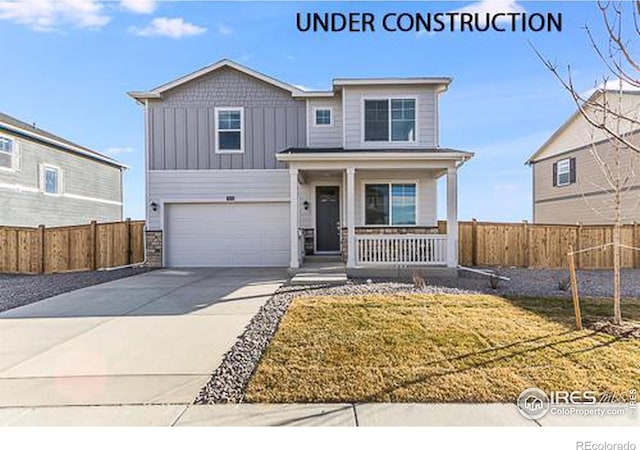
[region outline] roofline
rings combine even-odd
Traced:
[[[448,77],[394,77],[389,78],[337,78],[333,80],[333,86],[348,86],[371,85],[404,85],[413,84],[442,85],[447,86],[452,82],[452,78]]]
[[[475,153],[462,151],[452,152],[425,153],[415,152],[407,153],[390,151],[386,152],[371,152],[365,151],[351,152],[347,150],[340,152],[327,153],[321,152],[315,152],[311,151],[303,153],[280,153],[276,154],[277,160],[286,162],[291,161],[333,161],[356,160],[389,160],[393,159],[406,160],[445,160],[466,161],[473,157]]]
[[[62,149],[77,153],[92,159],[125,169],[129,169],[129,166],[116,160],[96,152],[90,151],[79,146],[73,145],[32,132],[0,121],[0,128],[4,129],[10,132],[17,134],[40,141],[47,144],[51,144]]]
[[[136,100],[154,99],[158,99],[162,97],[162,93],[202,76],[224,67],[229,67],[244,73],[267,83],[288,91],[294,96],[304,96],[305,92],[294,86],[235,62],[225,58],[201,69],[188,74],[170,82],[157,87],[147,92],[133,91],[128,94]]]

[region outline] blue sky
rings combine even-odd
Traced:
[[[459,178],[459,203],[461,219],[514,221],[531,218],[531,174],[524,162],[574,110],[571,99],[533,53],[528,41],[562,65],[571,64],[577,86],[587,91],[605,74],[592,50],[582,27],[586,22],[598,28],[598,12],[595,2],[519,2],[500,0],[496,2],[350,3],[330,2],[206,2],[131,0],[102,2],[97,0],[21,0],[16,3],[0,1],[0,53],[3,66],[0,75],[0,110],[101,152],[106,152],[132,166],[125,176],[125,215],[134,218],[144,217],[143,110],[125,95],[127,91],[149,89],[221,59],[225,56],[287,82],[315,89],[327,89],[333,77],[417,76],[446,75],[455,79],[441,99],[441,145],[476,152],[476,157],[462,169]],[[318,11],[370,11],[380,16],[389,11],[428,12],[450,11],[468,6],[483,8],[490,4],[499,9],[563,13],[563,33],[445,33],[428,35],[412,33],[300,33],[295,26],[295,12]],[[444,215],[444,203],[440,202],[440,216]]]

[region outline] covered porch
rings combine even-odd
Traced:
[[[457,170],[472,154],[467,152],[446,150],[364,151],[329,149],[291,149],[278,154],[278,159],[289,164],[290,182],[290,232],[291,246],[290,269],[297,270],[307,256],[329,255],[340,256],[349,273],[364,268],[394,269],[403,268],[412,269],[421,267],[454,269],[458,266],[457,193]],[[438,230],[437,211],[437,179],[446,175],[446,187],[447,233]]]

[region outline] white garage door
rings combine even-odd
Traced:
[[[289,266],[289,203],[278,203],[172,204],[166,204],[165,235],[166,265],[178,267],[221,266]]]

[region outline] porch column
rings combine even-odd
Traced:
[[[458,266],[458,225],[457,202],[457,168],[453,167],[449,167],[447,171],[447,266],[454,268]]]
[[[346,184],[347,206],[346,214],[347,220],[347,250],[348,254],[347,261],[347,268],[354,268],[356,265],[356,250],[355,227],[355,168],[351,167],[346,169]]]
[[[299,170],[296,168],[290,168],[290,268],[299,268],[298,231],[298,178]]]

